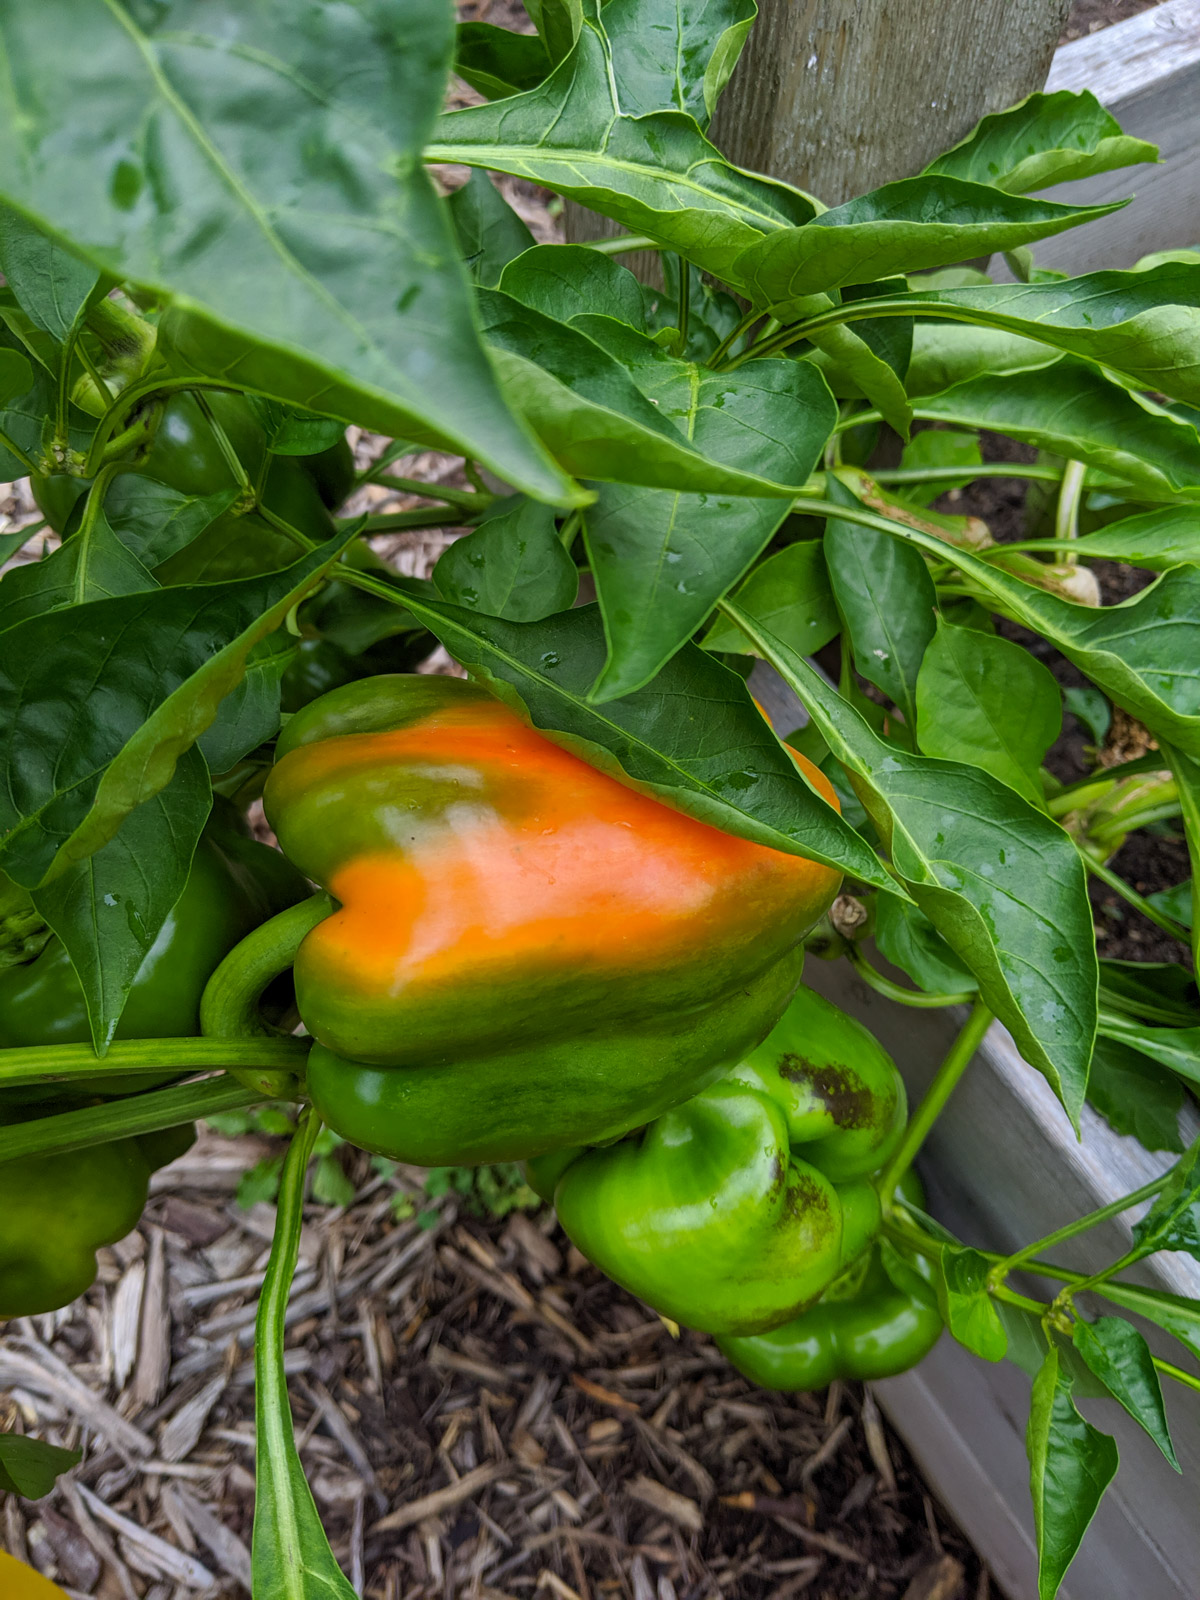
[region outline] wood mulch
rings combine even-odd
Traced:
[[[338,1151],[358,1191],[349,1208],[308,1207],[285,1356],[302,1459],[339,1561],[366,1600],[548,1598],[552,1600],[790,1600],[985,1600],[990,1585],[974,1554],[934,1504],[869,1394],[840,1384],[821,1397],[759,1392],[733,1373],[707,1337],[673,1331],[582,1260],[545,1209],[514,1210],[501,1220],[476,1217],[456,1192],[430,1200],[415,1168],[381,1174],[361,1151]],[[222,1139],[209,1131],[189,1154],[159,1175],[139,1231],[102,1255],[98,1285],[64,1312],[9,1324],[0,1346],[0,1421],[85,1450],[85,1463],[37,1505],[5,1496],[1,1542],[75,1595],[102,1600],[233,1600],[248,1587],[254,1463],[252,1361],[255,1307],[273,1221],[269,1204],[242,1209],[233,1197],[240,1175],[278,1147],[254,1134]]]

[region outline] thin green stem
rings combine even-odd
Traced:
[[[497,498],[485,489],[483,493],[477,491],[461,490],[434,485],[415,480],[386,473],[374,481],[389,489],[416,495],[473,512],[485,510]]]
[[[261,924],[229,952],[211,976],[203,993],[200,1010],[202,1033],[217,1038],[278,1039],[278,1034],[260,1015],[259,999],[269,983],[292,965],[300,945],[309,932],[332,913],[335,903],[327,893],[319,892]]]
[[[1006,463],[986,463],[979,467],[957,471],[946,467],[881,469],[871,472],[872,479],[882,485],[903,486],[945,481],[953,486],[966,484],[979,479],[1008,477],[1053,482],[1058,482],[1062,475],[1057,469],[1042,464]],[[1030,547],[1045,547],[1046,541],[1034,541]],[[1003,548],[1015,548],[1009,544]]]
[[[730,352],[739,339],[747,333],[762,316],[761,311],[750,310],[718,345],[709,359],[708,366],[714,370],[722,370],[729,357]]]
[[[260,1103],[269,1096],[225,1076],[170,1087],[0,1128],[0,1163],[35,1154],[64,1153],[185,1124],[205,1116]]]
[[[113,404],[114,396],[102,374],[89,354],[81,338],[76,340],[72,348],[73,353],[77,354],[86,372],[96,386],[98,392],[104,401],[106,409]],[[66,365],[66,356],[64,352],[64,365]]]
[[[441,512],[433,508],[420,508],[407,512],[369,516],[364,521],[360,518],[339,519],[339,526],[358,526],[364,536],[382,533],[429,527],[467,525],[470,520],[459,508]]]
[[[111,438],[97,459],[97,467],[119,462],[137,445],[149,438],[154,424],[151,415],[145,414],[139,416],[133,423]]]
[[[137,405],[146,399],[166,396],[185,390],[193,391],[210,390],[239,393],[243,391],[226,380],[206,379],[190,376],[171,379],[157,374],[130,384],[120,392],[97,425],[86,460],[79,476],[89,478],[94,476],[109,446],[109,440],[124,416]]]
[[[194,397],[196,404],[207,422],[222,455],[235,481],[243,491],[252,491],[253,487],[245,467],[216,416],[206,395],[199,390]]]
[[[603,255],[618,255],[624,253],[647,251],[659,251],[667,248],[646,235],[622,235],[614,237],[582,242],[584,247]]]
[[[317,547],[317,541],[313,540],[279,516],[262,501],[258,501],[255,507],[256,514],[278,531],[290,538],[305,551],[311,551]]]
[[[166,1071],[192,1072],[230,1067],[268,1067],[295,1072],[302,1070],[310,1042],[304,1039],[222,1037],[185,1037],[177,1038],[117,1041],[103,1058],[97,1056],[89,1043],[9,1048],[0,1052],[0,1087],[31,1083],[72,1083],[85,1087],[88,1079],[111,1074],[160,1074]]]
[[[850,942],[846,955],[857,975],[877,992],[898,1003],[912,1007],[926,1009],[943,1008],[947,1006],[969,1004],[976,999],[975,991],[966,991],[958,993],[930,993],[906,988],[890,980],[871,965],[861,948]]]
[[[1194,1390],[1200,1391],[1200,1378],[1163,1359],[1152,1356],[1153,1364],[1157,1371]]]
[[[1073,543],[1078,537],[1078,521],[1080,505],[1087,470],[1085,464],[1078,460],[1072,459],[1067,461],[1063,474],[1056,508],[1055,529],[1054,536],[1056,542],[1068,545],[1067,562],[1072,563],[1078,559]]]
[[[1166,1172],[1140,1188],[1115,1200],[1032,1242],[1017,1252],[997,1262],[989,1274],[989,1288],[1001,1285],[1010,1273],[1024,1266],[1043,1251],[1050,1249],[1119,1215],[1157,1194],[1166,1184],[1170,1174]]]
[[[886,1168],[879,1184],[880,1192],[887,1203],[899,1182],[910,1166],[980,1045],[993,1019],[993,1014],[980,998],[976,997],[964,1025],[937,1071],[907,1128],[904,1139]]]
[[[686,355],[689,327],[690,305],[690,270],[688,262],[682,255],[677,255],[677,262],[679,285],[677,316],[679,339],[679,352],[681,357]]]
[[[1191,933],[1172,918],[1159,910],[1129,885],[1106,864],[1098,861],[1081,848],[1080,854],[1088,871],[1117,892],[1132,907],[1170,937],[1185,945],[1189,944]]]

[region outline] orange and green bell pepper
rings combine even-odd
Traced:
[[[803,986],[771,1034],[714,1084],[630,1137],[604,1148],[556,1154],[529,1163],[529,1180],[555,1207],[568,1238],[601,1270],[665,1316],[697,1329],[724,1335],[752,1335],[785,1323],[809,1306],[862,1253],[880,1227],[879,1195],[867,1179],[891,1154],[904,1130],[904,1087],[890,1058],[865,1029]]]
[[[833,901],[840,877],[825,866],[722,833],[603,774],[536,731],[484,690],[452,677],[399,675],[346,685],[304,708],[287,723],[264,797],[268,818],[288,858],[340,903],[301,942],[293,963],[299,1012],[315,1040],[307,1070],[307,1089],[319,1114],[340,1136],[380,1154],[428,1166],[515,1159],[618,1137],[692,1095],[760,1041],[783,1012],[800,979],[803,935]],[[832,799],[832,791],[814,768],[811,778]]]

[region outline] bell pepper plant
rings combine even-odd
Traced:
[[[839,205],[727,163],[706,129],[754,16],[753,0],[530,3],[533,34],[455,22],[448,0],[160,3],[7,0],[0,26],[0,477],[28,478],[43,520],[0,531],[0,1317],[61,1307],[90,1284],[97,1249],[135,1224],[150,1176],[202,1117],[275,1100],[298,1106],[259,1317],[255,1592],[347,1598],[293,1444],[282,1344],[309,1163],[322,1126],[372,1152],[445,1169],[521,1160],[583,1254],[667,1318],[709,1331],[752,1381],[790,1389],[902,1371],[946,1333],[985,1360],[1016,1359],[1033,1377],[1028,1438],[1042,1600],[1054,1595],[1118,1464],[1114,1441],[1074,1406],[1081,1385],[1126,1409],[1175,1465],[1159,1380],[1195,1391],[1200,1306],[1130,1282],[1128,1270],[1160,1249],[1199,1254],[1200,1147],[1182,1148],[1178,1113],[1200,1070],[1195,921],[1186,870],[1160,894],[1130,882],[1119,851],[1133,837],[1200,857],[1200,254],[1186,248],[1077,278],[1037,266],[1039,241],[1103,219],[1120,204],[1067,204],[1043,190],[1156,160],[1087,93],[1038,94],[984,119],[925,169]],[[1101,1116],[1157,1154],[1146,1186],[1011,1253],[964,1246],[928,1213],[911,1187],[913,1160],[992,1022],[1000,1022],[1085,1138]],[[868,1032],[805,986],[804,960],[841,959],[897,1005],[963,1008],[962,1032],[909,1120],[897,1070]],[[599,213],[622,231],[592,244],[537,244],[488,175],[516,176]],[[1155,928],[1161,961],[1099,959],[1089,884]],[[1063,1242],[1126,1212],[1136,1217],[1120,1258],[1085,1278],[1058,1260]],[[380,540],[407,529],[452,530],[430,578],[400,576]],[[1023,538],[970,513],[981,483],[1025,482]],[[1089,736],[1072,772],[1051,754],[1068,713]],[[1183,1343],[1180,1361],[1158,1354],[1125,1312]],[[452,70],[477,89],[481,103],[442,110]],[[261,797],[278,848],[249,838],[245,816]],[[410,496],[404,510],[377,510],[379,487]],[[39,1485],[69,1458],[34,1454]],[[792,712],[773,728],[753,694]],[[645,283],[621,261],[655,259]]]

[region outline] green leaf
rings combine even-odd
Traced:
[[[839,398],[866,397],[892,427],[907,440],[913,415],[904,381],[912,351],[912,322],[887,318],[856,323],[853,327],[833,325],[811,335],[817,353],[812,358]],[[888,293],[889,288],[902,291],[906,280],[898,278],[886,283],[849,287],[841,298],[851,299]],[[829,295],[810,296],[808,314],[835,303]]]
[[[897,538],[906,540],[963,572],[1016,621],[1042,635],[1115,701],[1161,736],[1190,754],[1200,754],[1200,681],[1191,665],[1200,658],[1200,567],[1184,566],[1171,570],[1146,589],[1120,605],[1099,609],[1078,605],[1030,585],[991,562],[944,542],[924,528],[892,521],[887,524]]]
[[[509,391],[557,459],[578,476],[654,487],[791,499],[804,482],[803,478],[780,483],[755,472],[706,458],[643,391],[655,384],[680,387],[693,368],[666,355],[651,341],[607,317],[580,318],[573,324],[561,323],[500,292],[484,290],[478,295],[485,333]],[[609,351],[623,332],[620,359]],[[606,349],[590,337],[594,331],[605,335]],[[793,363],[770,364],[791,369]]]
[[[473,171],[464,185],[450,196],[447,203],[462,255],[474,282],[484,287],[496,287],[505,265],[536,243],[529,228],[506,202],[485,172]]]
[[[0,751],[0,837],[4,871],[31,889],[105,845],[132,810],[167,787],[179,758],[214,721],[221,701],[241,680],[250,651],[326,573],[347,541],[342,534],[281,572],[229,583],[153,590],[74,607],[69,629],[55,613],[32,617],[0,635],[0,725],[5,729]]]
[[[1100,690],[1085,686],[1066,689],[1062,694],[1067,710],[1075,716],[1091,736],[1095,746],[1102,746],[1112,722],[1112,707],[1108,699]]]
[[[87,602],[156,591],[159,586],[135,555],[130,552],[112,530],[102,507],[87,509],[79,531],[41,561],[21,564],[0,577],[0,634],[30,619]]]
[[[1200,1260],[1200,1141],[1196,1142],[1173,1167],[1166,1187],[1160,1192],[1147,1214],[1133,1226],[1133,1241],[1139,1256],[1143,1257],[1161,1250],[1183,1251]]]
[[[1189,1082],[1200,1085],[1200,1027],[1182,1028],[1157,1028],[1134,1022],[1124,1017],[1105,1014],[1102,1024],[1102,1031],[1106,1037],[1131,1046]]]
[[[1193,879],[1189,878],[1181,883],[1147,896],[1148,902],[1186,928],[1192,929],[1194,921]]]
[[[968,137],[926,167],[926,174],[941,174],[988,184],[1016,194],[1159,159],[1156,146],[1123,134],[1120,126],[1088,90],[1080,93],[1064,90],[1053,93],[1035,93],[1007,110],[984,117]]]
[[[947,429],[927,428],[917,433],[902,451],[900,465],[903,470],[928,470],[945,467],[962,469],[957,475],[951,472],[942,480],[896,486],[897,497],[917,506],[928,507],[941,495],[971,479],[984,466],[978,436]]]
[[[288,1298],[297,1263],[302,1222],[305,1176],[320,1123],[312,1111],[303,1114],[283,1165],[273,1243],[259,1303],[255,1343],[256,1494],[252,1544],[253,1590],[265,1600],[356,1600],[355,1593],[332,1554],[296,1448],[284,1362],[285,1322]]]
[[[1194,1299],[1110,1279],[1098,1285],[1095,1292],[1105,1299],[1155,1323],[1181,1342],[1193,1356],[1200,1360],[1200,1302]]]
[[[30,362],[20,351],[9,348],[0,348],[0,405],[5,405],[27,393],[34,383],[34,373]],[[4,451],[5,460],[16,460],[10,452]]]
[[[14,1493],[31,1500],[41,1499],[52,1491],[58,1476],[79,1464],[84,1453],[80,1450],[69,1450],[35,1439],[10,1433],[0,1433],[0,1492]]]
[[[115,536],[146,568],[155,568],[192,542],[231,507],[240,494],[236,486],[199,497],[189,496],[165,484],[137,473],[123,473],[114,479],[105,498],[104,513]]]
[[[890,183],[794,227],[775,231],[743,250],[725,276],[755,302],[785,323],[808,313],[802,302],[809,295],[956,262],[1045,238],[1106,215],[1123,204],[1077,207],[1007,195],[988,186],[955,178],[921,176]]]
[[[1010,1030],[1024,1058],[1045,1075],[1075,1123],[1083,1100],[1096,1026],[1097,966],[1085,874],[1076,847],[1060,827],[990,775],[978,769],[911,754],[879,739],[862,717],[793,651],[727,602],[727,610],[801,698],[831,750],[844,767],[878,831],[890,848],[893,864],[916,903],[977,978],[983,999]]]
[[[281,687],[284,673],[296,657],[296,640],[285,632],[271,634],[259,641],[249,653],[241,680],[220,703],[215,720],[196,741],[212,773],[218,776],[229,771],[245,756],[278,734],[280,726]]]
[[[861,315],[934,315],[962,317],[1066,351],[1121,371],[1143,388],[1196,404],[1200,399],[1200,262],[1168,261],[1143,271],[1110,271],[1055,281],[921,290],[864,307]],[[918,341],[933,337],[918,331]],[[972,341],[981,330],[971,330]]]
[[[266,438],[267,449],[275,455],[311,456],[332,448],[345,434],[344,424],[336,419],[291,406],[256,395],[250,395],[248,403]]]
[[[773,554],[757,565],[732,596],[739,607],[804,657],[812,654],[836,636],[841,626],[827,572],[822,540],[802,539]],[[706,649],[732,653],[758,653],[740,629],[719,615],[703,642]]]
[[[976,765],[1006,783],[1036,806],[1044,803],[1039,766],[1061,730],[1061,694],[1052,673],[1025,648],[1001,637],[955,626],[939,618],[936,632],[922,660],[916,686],[917,740],[923,754]]]
[[[987,1289],[988,1260],[974,1249],[943,1246],[939,1257],[938,1298],[944,1319],[953,1337],[966,1348],[984,1360],[995,1362],[1004,1358],[1008,1343],[1005,1329]]]
[[[709,824],[785,852],[809,857],[895,894],[897,886],[866,844],[807,783],[754,705],[744,681],[694,645],[685,645],[646,688],[598,708],[588,700],[588,691],[605,660],[605,640],[597,606],[573,609],[538,623],[521,624],[483,617],[427,599],[405,584],[405,601],[464,666],[548,737],[623,782]]]
[[[441,102],[453,48],[453,14],[440,0],[364,0],[353,7],[317,0],[300,14],[285,0],[265,0],[249,10],[231,0],[212,0],[200,10],[179,0],[153,8],[78,7],[69,0],[11,0],[1,24],[9,75],[0,128],[0,186],[6,200],[94,265],[154,292],[167,306],[159,328],[159,350],[188,371],[236,374],[239,384],[281,401],[477,457],[529,493],[560,503],[574,493],[507,407],[479,342],[446,213],[420,163],[422,147]]]
[[[1079,1413],[1072,1398],[1072,1382],[1062,1369],[1058,1349],[1052,1346],[1034,1383],[1026,1441],[1031,1470],[1031,1486],[1039,1561],[1038,1600],[1053,1600],[1092,1520],[1106,1488],[1118,1469],[1118,1449],[1113,1439],[1091,1426]]]
[[[645,290],[635,275],[611,257],[581,245],[536,245],[504,268],[499,285],[502,291],[535,311],[564,323],[585,316],[604,316],[626,324],[640,332],[645,332]]]
[[[1144,1338],[1132,1324],[1121,1318],[1101,1317],[1090,1323],[1076,1319],[1072,1329],[1074,1345],[1088,1366],[1125,1410],[1148,1434],[1177,1473],[1181,1471],[1171,1440],[1159,1381],[1151,1353]]]
[[[830,517],[825,528],[824,550],[832,591],[852,644],[855,665],[862,676],[882,690],[900,710],[910,742],[917,727],[916,687],[921,661],[935,633],[936,594],[926,563],[918,552],[872,530]],[[835,503],[857,504],[854,495],[832,474],[827,479],[828,498]]]
[[[184,751],[167,786],[129,814],[118,832],[99,850],[70,866],[33,895],[37,909],[65,945],[83,989],[96,1053],[103,1056],[112,1040],[135,978],[148,957],[187,881],[194,852],[212,804],[207,765],[198,750]]]
[[[1148,1021],[1187,1026],[1200,1020],[1200,1010],[1195,979],[1185,968],[1175,963],[1144,963],[1111,959],[1100,961],[1100,989],[1102,1003],[1110,1009],[1129,1013]]]
[[[487,23],[472,21],[458,24],[454,71],[487,100],[497,100],[535,88],[550,73],[553,64],[539,35],[519,33]]]
[[[744,574],[788,515],[788,505],[777,499],[675,493],[620,484],[600,484],[595,504],[584,513],[584,536],[610,649],[610,659],[592,691],[597,702],[618,698],[643,686],[708,617],[718,599]],[[578,324],[624,356],[636,383],[653,406],[707,459],[767,481],[805,482],[836,423],[837,408],[822,378],[805,363],[761,359],[727,375],[672,358],[645,339],[609,319],[581,318]]]
[[[1180,1152],[1183,1148],[1177,1127],[1184,1100],[1182,1085],[1170,1071],[1132,1047],[1103,1037],[1097,1039],[1088,1081],[1087,1100],[1116,1133],[1136,1138],[1146,1150]]]
[[[629,106],[615,62],[643,49],[648,7],[586,2],[577,42],[569,55],[539,88],[495,103],[445,113],[425,154],[428,161],[459,163],[508,173],[542,184],[682,253],[701,267],[727,280],[736,255],[768,232],[808,221],[816,210],[809,198],[789,186],[742,172],[726,163],[689,114],[676,110],[646,111],[632,88]],[[671,20],[677,15],[673,0],[661,10]]]
[[[1200,972],[1200,917],[1193,914],[1194,886],[1200,882],[1200,762],[1169,745],[1164,745],[1163,752],[1178,788],[1192,877],[1188,895],[1186,923],[1191,928],[1193,968]]]
[[[602,16],[612,53],[613,74],[624,114],[635,117],[674,109],[689,114],[704,129],[712,115],[718,98],[736,64],[758,11],[753,0],[607,0]]]
[[[1068,358],[1038,372],[978,377],[921,402],[921,416],[961,425],[994,429],[1059,456],[1081,460],[1148,492],[1152,498],[1200,498],[1200,441],[1195,428],[1145,404],[1134,395],[1083,362]]]
[[[24,476],[30,468],[4,444],[9,440],[37,467],[48,470],[52,464],[49,455],[50,433],[57,408],[57,385],[44,366],[31,367],[24,348],[7,326],[0,326],[0,421],[0,474],[10,480]],[[73,406],[68,406],[66,448],[85,455],[91,440],[95,422]]]
[[[336,1155],[330,1152],[319,1156],[314,1169],[312,1187],[313,1200],[329,1206],[346,1207],[353,1203],[357,1192],[355,1186],[346,1173]]]
[[[449,546],[434,567],[433,580],[444,599],[467,609],[520,622],[531,622],[573,606],[578,588],[578,570],[559,539],[552,510],[520,496],[498,502],[477,530]]]
[[[32,224],[28,218],[7,207],[0,207],[0,269],[22,308],[36,326],[61,344],[66,342],[98,284],[99,274],[93,265],[80,260]]]
[[[906,392],[914,399],[936,394],[980,375],[1039,370],[1061,360],[1061,351],[1036,340],[1011,333],[1002,328],[931,320],[917,322],[913,331],[913,348],[905,379]]]
[[[546,48],[555,66],[570,52],[580,32],[582,17],[581,0],[524,0],[525,8]]]
[[[876,901],[875,940],[880,951],[887,960],[907,974],[921,989],[933,994],[961,994],[977,988],[977,980],[949,946],[926,916],[916,907],[890,895]]]

